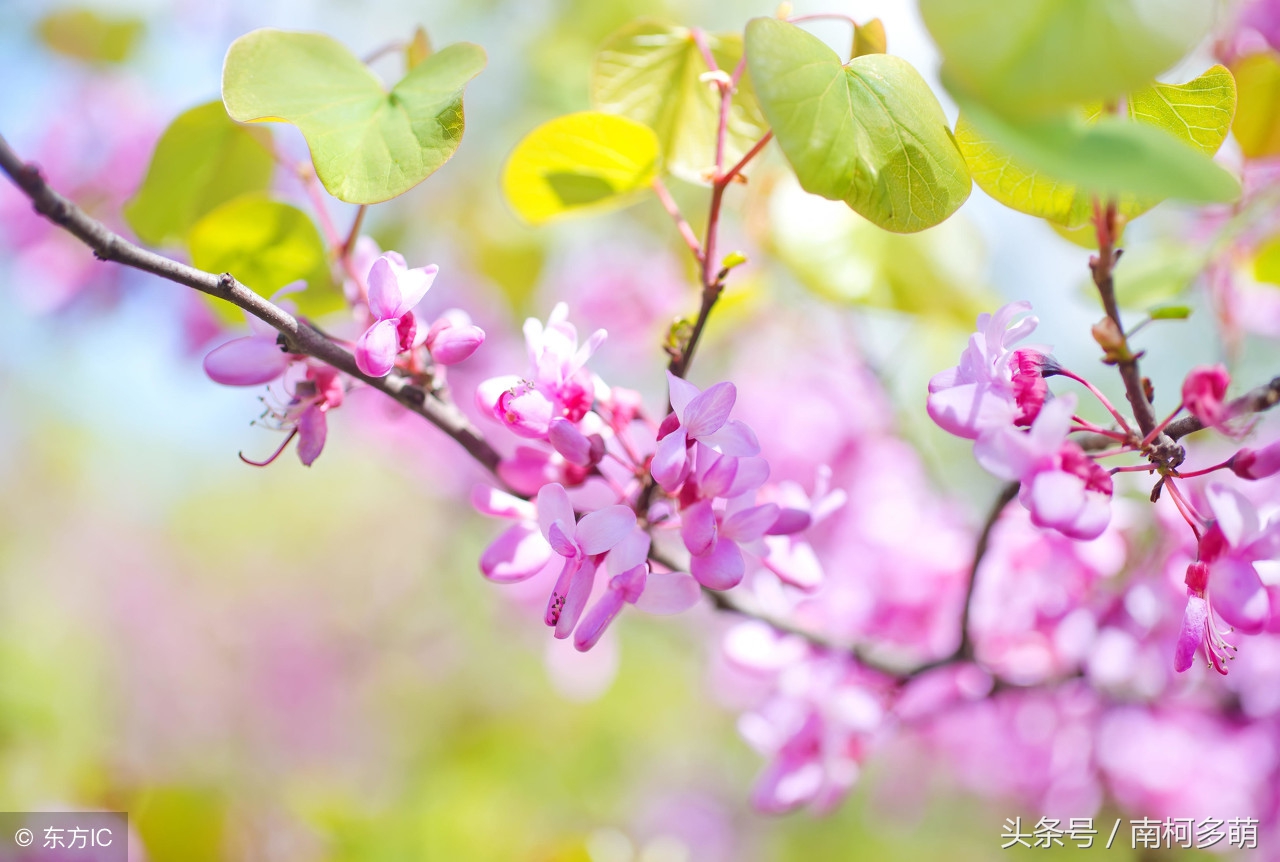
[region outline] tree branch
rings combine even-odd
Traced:
[[[1268,411],[1280,401],[1280,377],[1276,377],[1266,384],[1255,388],[1229,403],[1227,410],[1227,417],[1235,417]],[[1205,428],[1202,422],[1194,416],[1187,416],[1170,424],[1165,430],[1166,434],[1175,441],[1190,434]]]
[[[969,623],[978,569],[989,548],[991,535],[1005,507],[1016,498],[1020,487],[1017,482],[1006,483],[988,513],[975,546],[960,621],[961,641],[950,654],[921,664],[906,666],[883,660],[866,646],[841,643],[769,613],[743,595],[703,588],[703,592],[715,608],[764,622],[779,632],[800,637],[817,647],[829,651],[850,653],[859,664],[904,682],[931,670],[956,663],[973,661],[973,646],[969,631]],[[681,568],[658,552],[651,552],[650,558],[674,572]]]
[[[351,353],[311,327],[243,285],[228,273],[212,274],[139,247],[115,233],[51,188],[37,167],[23,162],[0,136],[0,167],[31,201],[36,212],[71,233],[89,247],[99,259],[131,267],[225,300],[267,323],[279,332],[288,351],[314,357],[386,394],[410,410],[422,416],[450,436],[487,469],[494,472],[501,457],[456,406],[427,391],[397,372],[381,379],[361,373]]]

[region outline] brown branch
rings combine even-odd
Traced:
[[[441,429],[491,472],[496,469],[500,456],[456,406],[414,384],[411,380],[397,372],[383,378],[369,377],[359,370],[352,354],[309,325],[297,319],[236,280],[230,273],[212,274],[139,247],[115,233],[51,188],[36,166],[24,163],[0,136],[0,167],[30,199],[36,212],[71,233],[89,247],[99,259],[131,267],[225,300],[267,323],[280,333],[286,350],[316,358],[386,394]]]

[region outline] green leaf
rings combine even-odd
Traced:
[[[977,184],[997,201],[1015,210],[1047,219],[1060,226],[1074,228],[1086,223],[1091,215],[1091,192],[1049,171],[1032,169],[1028,162],[1015,159],[1010,153],[970,123],[967,115],[962,115],[956,126],[956,139]],[[1129,117],[1139,123],[1162,129],[1180,141],[1211,157],[1225,140],[1235,111],[1236,95],[1234,80],[1226,68],[1218,64],[1185,85],[1155,84],[1134,93],[1127,100]],[[1137,197],[1125,194],[1120,200],[1120,215],[1129,220],[1158,204],[1162,196]],[[1097,122],[1101,117],[1100,105],[1078,112],[1083,123]],[[1146,182],[1140,176],[1134,182]]]
[[[1236,114],[1232,129],[1244,155],[1250,158],[1261,158],[1280,154],[1280,56],[1271,51],[1245,56],[1232,66],[1239,89],[1239,109]]]
[[[1227,202],[1239,197],[1240,187],[1235,177],[1199,150],[1159,127],[1103,115],[1092,125],[1077,112],[1068,110],[1051,116],[1017,120],[999,115],[981,104],[962,100],[961,109],[972,129],[962,129],[962,148],[976,156],[972,168],[985,189],[989,184],[1017,208],[1025,207],[1070,227],[1082,223],[1081,207],[1069,205],[1065,185],[1079,186],[1081,195],[1125,195],[1156,200],[1174,198],[1195,202]],[[1019,197],[1014,186],[1019,174],[1025,175],[1024,182],[1036,185],[1034,192]],[[998,181],[1000,158],[1009,159],[1007,185]]]
[[[215,101],[191,109],[178,116],[162,135],[153,154],[145,180],[136,194],[123,208],[126,219],[139,238],[152,245],[176,244],[183,241],[192,225],[217,206],[243,193],[267,190],[274,167],[270,130],[237,124],[229,118],[221,102]]]
[[[132,17],[106,17],[90,9],[68,8],[48,14],[39,21],[37,27],[40,38],[49,48],[61,54],[92,63],[122,63],[132,54],[145,30],[143,20]]]
[[[443,165],[455,152],[463,133],[462,88],[485,67],[485,52],[476,45],[461,42],[429,55],[387,93],[378,78],[341,44],[325,35],[260,29],[233,41],[224,64],[222,93],[229,115],[240,122],[283,121],[297,126],[308,142],[317,175],[329,193],[346,202],[371,205],[408,191]]]
[[[1035,113],[1096,101],[1104,101],[1141,88],[1175,63],[1210,30],[1214,5],[1204,0],[932,0],[920,0],[920,10],[925,23],[938,44],[943,57],[943,80],[956,95],[979,99],[1002,111]]]
[[[870,54],[887,52],[887,37],[883,23],[879,18],[873,18],[864,23],[855,26],[852,56],[856,57]]]
[[[1168,305],[1164,306],[1160,306],[1150,309],[1149,316],[1152,320],[1179,320],[1188,319],[1192,313],[1191,307],[1184,305]]]
[[[552,218],[577,211],[607,209],[633,202],[637,193],[649,188],[658,174],[660,149],[657,137],[649,127],[624,117],[587,110],[558,118],[537,127],[518,144],[508,160],[503,174],[503,191],[518,216],[535,226]]]
[[[590,88],[592,107],[603,112],[622,115],[652,128],[658,137],[666,169],[685,180],[704,182],[714,167],[721,99],[716,85],[699,79],[709,69],[689,29],[642,18],[610,36],[597,55],[592,68]],[[769,129],[760,111],[749,76],[744,74],[732,99],[725,143],[724,168],[735,164]],[[742,39],[738,34],[711,34],[705,38],[719,69],[731,74],[741,59]]]
[[[917,71],[902,59],[881,53],[856,57],[845,66],[828,46],[800,28],[773,18],[755,18],[747,26],[748,62],[765,115],[804,189],[829,199],[840,200],[877,225],[895,232],[914,232],[940,223],[959,207],[971,191],[970,177],[938,101]]]
[[[308,215],[295,207],[255,193],[241,196],[213,210],[192,227],[188,239],[193,264],[200,269],[215,273],[228,272],[261,295],[269,296],[281,287],[298,280],[308,281],[307,290],[290,296],[303,314],[314,317],[344,307],[342,296],[333,284],[326,251],[318,230]],[[238,322],[241,312],[226,303],[214,300],[214,306],[225,319]]]

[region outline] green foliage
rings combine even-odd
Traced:
[[[312,220],[302,210],[260,194],[241,196],[216,208],[194,225],[189,234],[189,248],[194,265],[209,272],[228,272],[261,295],[267,296],[282,287],[299,279],[307,281],[308,289],[291,297],[303,314],[315,316],[343,307],[342,296],[333,286],[324,244]],[[214,306],[227,320],[240,322],[240,310],[221,302],[215,302]]]
[[[239,125],[230,119],[220,101],[214,101],[191,109],[178,116],[165,131],[157,144],[143,185],[124,208],[124,215],[130,226],[143,241],[153,245],[182,243],[193,224],[219,205],[243,193],[267,190],[274,167],[270,130]]]
[[[227,802],[217,791],[188,787],[156,787],[148,790],[132,801],[129,809],[131,824],[137,831],[146,848],[147,858],[155,862],[216,862],[226,858]]]
[[[852,57],[857,57],[871,54],[887,52],[887,38],[883,23],[880,19],[875,18],[855,27]]]
[[[1189,306],[1183,305],[1165,305],[1150,309],[1149,316],[1152,320],[1184,320],[1189,318],[1192,314],[1192,310]]]
[[[970,193],[970,176],[936,98],[916,70],[900,58],[875,53],[855,58],[846,65],[823,42],[798,27],[773,18],[755,18],[747,27],[748,61],[764,113],[804,189],[832,200],[842,200],[876,225],[895,232],[914,232],[940,223],[959,207]]]
[[[91,63],[115,64],[124,62],[130,57],[145,31],[145,24],[141,19],[130,17],[106,17],[91,9],[67,8],[46,15],[39,21],[37,29],[41,40],[50,48],[58,53]]]
[[[980,103],[961,100],[961,107],[973,130],[965,132],[966,150],[975,156],[974,170],[1003,197],[1016,201],[1018,209],[1030,209],[1067,225],[1079,224],[1078,212],[1073,212],[1075,190],[1065,186],[1078,186],[1083,193],[1153,199],[1176,198],[1196,202],[1225,202],[1237,198],[1241,190],[1236,178],[1199,150],[1160,127],[1103,115],[1091,124],[1077,111],[1067,110],[1050,116],[1018,119],[1000,115]],[[993,168],[998,174],[1000,161],[1005,158],[1020,172],[1040,183],[1033,196],[1021,197],[1013,185],[1005,190],[991,180]]]
[[[721,97],[715,83],[700,79],[709,69],[689,29],[646,19],[634,22],[611,36],[603,45],[592,67],[590,90],[593,108],[603,112],[618,114],[649,126],[657,134],[666,169],[685,180],[705,181],[714,166]],[[748,75],[744,74],[732,99],[727,125],[724,159],[726,167],[736,163],[767,130]],[[743,51],[741,35],[733,34],[709,34],[705,39],[719,69],[729,75],[737,67]]]
[[[1069,229],[1088,222],[1092,209],[1090,191],[1049,171],[1032,168],[975,128],[965,115],[961,117],[956,128],[956,138],[977,184],[998,202],[1024,213],[1041,217]],[[1161,129],[1207,156],[1212,156],[1225,140],[1235,111],[1236,91],[1231,73],[1219,64],[1182,86],[1157,83],[1131,94],[1125,102],[1130,119]],[[1120,200],[1120,214],[1126,218],[1136,217],[1159,202],[1159,195],[1140,199],[1130,196]],[[1085,123],[1096,122],[1102,114],[1099,105],[1079,112]]]
[[[1280,155],[1280,57],[1272,51],[1246,56],[1231,66],[1239,88],[1239,109],[1236,114],[1232,129],[1244,155],[1250,158],[1262,158]]]
[[[485,52],[476,45],[461,42],[429,55],[387,93],[378,78],[340,43],[324,35],[260,29],[239,38],[230,46],[224,66],[222,92],[229,115],[242,122],[283,121],[297,126],[308,142],[317,175],[329,193],[346,202],[365,204],[381,202],[405,192],[437,170],[453,155],[463,134],[462,88],[485,67]]]
[[[502,182],[507,200],[519,216],[534,226],[564,214],[621,206],[634,201],[639,193],[651,186],[658,173],[660,154],[658,138],[649,127],[624,117],[589,110],[554,119],[533,130],[519,143],[506,164]]]
[[[1104,101],[1145,86],[1159,73],[1170,67],[1209,30],[1214,5],[1203,0],[1028,0],[921,0],[920,11],[944,58],[943,77],[949,90],[1005,112],[1037,113],[1093,101]]]

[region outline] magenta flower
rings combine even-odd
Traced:
[[[993,315],[979,314],[977,327],[957,366],[938,373],[930,380],[927,407],[930,417],[943,429],[962,438],[975,439],[985,430],[1012,424],[1027,426],[1034,420],[1045,400],[1047,389],[1043,379],[1044,352],[1034,348],[1012,349],[1013,344],[1030,334],[1039,321],[1030,314],[1030,302],[1020,301],[1005,305]],[[1015,323],[1014,319],[1021,314],[1029,314]]]
[[[1209,568],[1203,561],[1193,561],[1188,567],[1185,579],[1188,597],[1181,630],[1175,648],[1175,670],[1181,674],[1191,667],[1196,650],[1202,646],[1211,666],[1222,675],[1227,675],[1226,662],[1234,657],[1235,647],[1227,643],[1213,620],[1213,612],[1208,599]]]
[[[247,463],[262,466],[272,463],[294,437],[298,438],[298,455],[304,466],[310,466],[322,452],[327,436],[327,411],[342,404],[346,390],[336,369],[299,355],[286,353],[278,344],[276,331],[256,318],[246,315],[253,335],[235,339],[216,348],[206,355],[203,365],[207,375],[216,382],[226,385],[249,386],[266,384],[282,378],[285,398],[275,403],[269,402],[266,418],[272,426],[288,432],[286,438],[272,455],[263,461],[254,461],[240,455]],[[296,282],[277,292],[272,298],[303,288],[304,282]],[[287,376],[295,369],[301,369],[301,378]]]
[[[568,308],[560,302],[553,310],[545,326],[537,319],[529,318],[524,325],[526,344],[533,371],[529,377],[510,375],[485,380],[476,390],[476,402],[479,409],[492,415],[517,435],[532,439],[546,439],[553,419],[562,417],[576,424],[591,410],[596,394],[596,382],[584,365],[606,337],[604,329],[598,330],[580,347],[576,330],[567,320]]]
[[[1229,460],[1230,468],[1237,476],[1249,480],[1255,480],[1270,477],[1280,471],[1280,442],[1276,442],[1257,450],[1246,448],[1240,450]]]
[[[546,625],[555,627],[556,638],[567,638],[576,626],[592,590],[597,569],[604,554],[623,541],[636,526],[636,515],[628,506],[612,505],[586,514],[578,521],[565,488],[558,484],[548,484],[539,489],[536,502],[539,527],[543,536],[557,554],[565,558],[565,563],[550,596],[545,617]]]
[[[731,500],[728,508],[723,511],[715,509],[711,500],[701,501],[685,509],[681,515],[682,521],[681,536],[691,555],[690,572],[699,583],[711,589],[720,590],[730,589],[740,583],[745,573],[745,563],[740,544],[761,539],[777,519],[781,509],[776,504],[770,503],[747,507],[745,501],[753,495],[745,495]]]
[[[627,603],[651,614],[664,615],[679,613],[695,605],[701,594],[698,583],[687,574],[680,572],[650,572],[647,558],[650,545],[650,536],[641,529],[634,529],[609,552],[604,563],[610,572],[619,572],[611,578],[604,594],[584,615],[574,634],[574,646],[582,652],[593,647]]]
[[[1214,366],[1202,366],[1192,369],[1185,378],[1182,389],[1183,406],[1208,427],[1220,427],[1223,421],[1228,418],[1224,398],[1231,379],[1225,367],[1219,364]]]
[[[429,329],[424,342],[433,361],[444,366],[457,364],[470,357],[484,341],[485,333],[481,328],[471,323],[469,317],[461,310],[453,310],[442,316],[433,323]]]
[[[438,271],[435,265],[408,270],[404,257],[395,252],[387,252],[374,261],[368,276],[368,308],[375,322],[358,338],[355,351],[356,362],[362,372],[373,377],[385,377],[393,368],[398,354],[421,344],[426,337],[426,332],[419,338],[417,323],[412,312],[428,291]]]
[[[980,436],[974,448],[975,457],[985,469],[1003,479],[1021,482],[1020,499],[1037,526],[1053,528],[1074,539],[1094,539],[1104,531],[1110,520],[1110,502],[1113,489],[1111,476],[1067,437],[1076,404],[1075,396],[1069,394],[1046,403],[1028,431],[1020,431],[1011,425],[993,430]]]
[[[1228,624],[1247,634],[1255,634],[1265,629],[1271,618],[1270,593],[1264,585],[1254,564],[1259,561],[1276,559],[1280,552],[1280,519],[1274,517],[1263,524],[1252,504],[1240,492],[1216,483],[1206,488],[1206,496],[1215,519],[1201,541],[1199,551],[1200,559],[1209,566],[1212,580],[1213,605],[1219,616]]]
[[[736,389],[731,382],[718,383],[704,391],[668,372],[670,397],[673,411],[661,424],[658,434],[658,445],[651,464],[651,474],[660,486],[669,493],[674,492],[687,477],[691,467],[688,451],[696,441],[720,453],[736,457],[753,456],[760,452],[760,446],[753,432],[744,422],[728,419],[736,399]]]
[[[552,549],[539,530],[536,506],[532,503],[488,486],[478,485],[473,490],[471,500],[474,508],[483,514],[516,521],[486,548],[480,559],[480,568],[486,578],[497,583],[516,583],[526,580],[541,571],[552,559]]]

